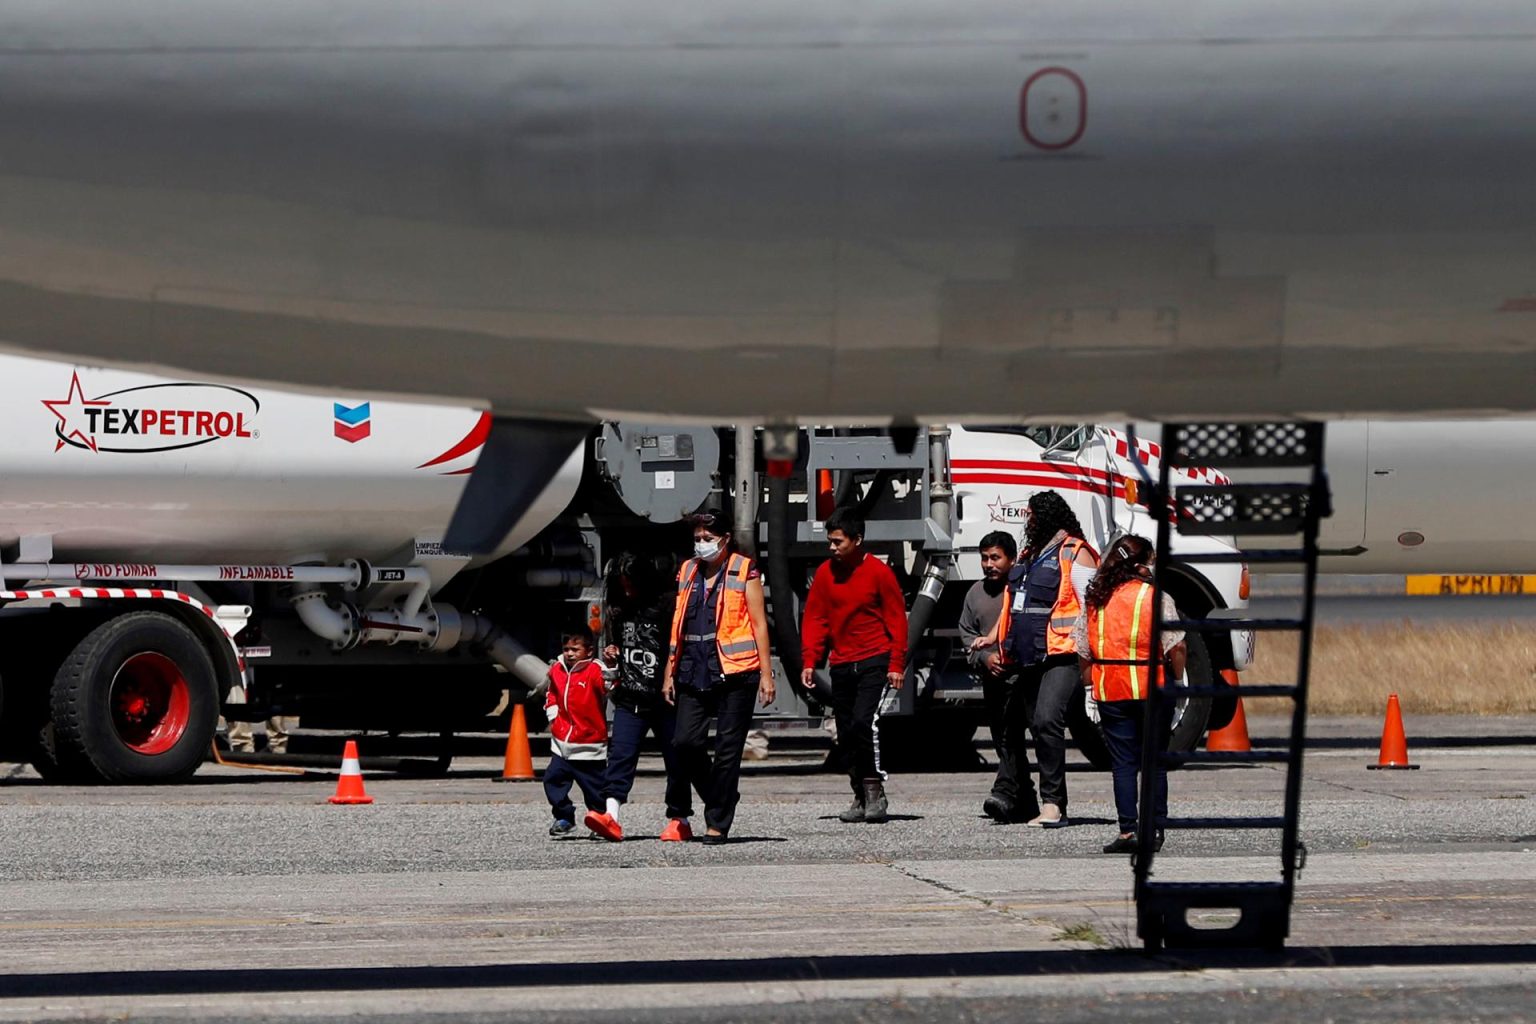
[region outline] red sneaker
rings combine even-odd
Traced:
[[[683,842],[690,841],[693,836],[689,823],[681,819],[670,819],[660,835],[660,840],[666,842]]]
[[[620,842],[623,838],[623,831],[619,822],[608,814],[589,810],[586,814],[584,820],[584,825],[594,833],[603,838],[613,842]]]

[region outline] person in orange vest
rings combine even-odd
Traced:
[[[1060,494],[1046,490],[1032,495],[1026,504],[1025,547],[1009,574],[1007,597],[996,625],[988,636],[978,638],[971,647],[988,650],[984,664],[989,670],[1001,663],[1014,678],[1012,694],[1006,705],[1008,742],[998,751],[999,767],[993,790],[1008,807],[1032,809],[1036,804],[1035,790],[1024,766],[1023,734],[1026,724],[1033,735],[1040,779],[1039,812],[1024,823],[1034,827],[1050,828],[1067,826],[1066,751],[1065,728],[1074,704],[1083,702],[1072,635],[1080,617],[1084,591],[1098,564],[1098,556],[1087,542],[1077,518]]]
[[[1106,854],[1135,852],[1138,815],[1138,783],[1149,681],[1149,649],[1154,616],[1152,570],[1155,555],[1152,544],[1143,537],[1128,535],[1116,542],[1085,592],[1086,611],[1075,637],[1083,686],[1091,688],[1097,707],[1101,730],[1110,753],[1120,835],[1103,848]],[[1158,676],[1159,686],[1186,673],[1186,646],[1181,631],[1164,631],[1161,636],[1165,669]],[[1167,768],[1159,765],[1155,788],[1155,849],[1161,849],[1167,812]],[[1158,750],[1166,749],[1171,733],[1174,701],[1160,701],[1154,726]],[[1172,598],[1163,594],[1162,617],[1166,620],[1178,618]]]
[[[726,842],[739,798],[739,779],[744,743],[752,719],[754,695],[766,707],[776,696],[770,653],[764,593],[759,570],[753,560],[732,550],[729,520],[716,509],[693,516],[694,556],[680,568],[662,691],[664,698],[678,708],[673,743],[675,760],[704,802],[707,832],[700,840],[709,845]],[[709,747],[709,727],[713,721],[716,733],[712,756]]]

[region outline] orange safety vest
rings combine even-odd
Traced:
[[[1116,701],[1142,699],[1147,697],[1151,639],[1155,613],[1152,584],[1142,581],[1133,581],[1119,587],[1102,608],[1088,608],[1087,635],[1093,662],[1089,673],[1096,701]],[[1159,674],[1159,685],[1165,685],[1167,671]]]
[[[730,674],[759,670],[761,660],[746,599],[747,577],[753,563],[750,558],[731,552],[723,569],[725,577],[717,587],[715,639],[722,672]],[[689,559],[680,568],[670,643],[670,658],[675,659],[680,651],[688,599],[698,571],[697,559]]]
[[[1082,613],[1082,608],[1071,580],[1072,565],[1080,557],[1086,557],[1092,565],[1097,566],[1099,557],[1083,539],[1068,536],[1062,543],[1058,551],[1060,577],[1057,596],[1047,628],[1046,641],[1048,656],[1076,653],[1072,638],[1073,632]],[[1006,656],[1008,631],[1011,623],[1012,601],[1005,592],[998,638]]]

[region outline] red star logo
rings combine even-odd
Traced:
[[[67,443],[74,443],[68,439],[77,438],[81,444],[94,452],[98,450],[94,437],[78,429],[71,429],[68,414],[71,410],[82,410],[88,407],[110,406],[111,402],[100,400],[85,400],[78,376],[78,372],[74,372],[67,398],[60,400],[43,400],[42,403],[60,420],[55,429],[57,439],[55,451],[59,450]]]
[[[1022,512],[1019,501],[1005,502],[1001,498],[995,503],[988,503],[989,514],[992,521],[997,522],[1017,524],[1022,522]]]

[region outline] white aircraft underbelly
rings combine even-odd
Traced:
[[[1516,3],[1424,4],[1405,14],[1364,3],[1252,2],[1221,10],[1091,2],[1053,13],[1006,3],[659,3],[393,5],[292,1],[264,4],[77,3],[6,13],[0,79],[6,147],[0,166],[0,345],[102,362],[462,400],[533,418],[645,413],[701,419],[979,419],[1519,411],[1536,408],[1536,107],[1536,12]]]

